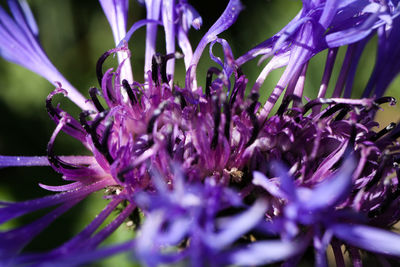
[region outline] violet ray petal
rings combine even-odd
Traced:
[[[284,192],[280,189],[278,184],[274,183],[263,174],[261,172],[255,171],[253,173],[253,184],[262,187],[275,197],[285,199],[289,199],[289,196]]]
[[[193,219],[191,218],[185,218],[181,219],[179,218],[175,218],[168,223],[172,224],[168,227],[168,231],[164,231],[158,235],[157,241],[159,244],[166,245],[174,246],[179,245],[188,233],[193,227]]]
[[[3,223],[12,219],[37,210],[48,207],[53,206],[65,202],[72,201],[75,199],[77,199],[99,190],[113,183],[109,180],[102,180],[89,185],[88,185],[78,190],[70,191],[48,196],[45,197],[27,201],[14,203],[9,203],[4,207],[0,209],[0,223]]]
[[[292,257],[296,255],[302,251],[306,243],[302,240],[288,241],[276,240],[271,241],[262,241],[251,243],[245,247],[234,252],[230,256],[229,263],[236,265],[243,266],[249,266],[269,264],[287,259]]]
[[[61,192],[73,190],[76,190],[86,185],[81,182],[74,182],[69,184],[58,186],[52,186],[39,183],[39,185],[40,187],[49,191],[57,192]]]
[[[0,156],[0,168],[10,167],[25,166],[29,167],[32,166],[50,166],[47,156],[35,156],[31,157],[19,156]]]
[[[302,197],[299,193],[299,198],[302,203],[301,206],[305,209],[311,211],[322,209],[326,209],[332,206],[345,199],[352,189],[351,187],[352,181],[352,174],[355,169],[356,165],[354,158],[348,158],[343,164],[339,171],[330,177],[327,178],[312,189],[311,193],[307,199],[302,199]]]
[[[217,38],[215,40],[211,42],[209,49],[209,54],[211,59],[222,67],[224,71],[228,90],[227,89],[227,94],[228,96],[231,88],[231,83],[229,79],[233,72],[236,66],[231,48],[228,43],[225,39]],[[220,57],[214,55],[212,51],[213,47],[215,43],[217,43],[221,44],[223,50],[224,56],[224,61],[223,63]]]
[[[175,9],[175,0],[163,0],[162,5],[162,19],[164,27],[166,44],[166,54],[171,54],[175,53],[175,47],[176,29],[175,20],[176,22]],[[175,64],[175,59],[173,58],[167,61],[167,75],[173,77]]]
[[[132,36],[134,32],[143,26],[144,26],[148,24],[156,24],[161,26],[162,24],[160,21],[152,19],[144,19],[146,20],[141,20],[134,23],[129,30],[125,36],[119,43],[117,46],[117,48],[119,48],[123,46],[125,42],[128,42]]]
[[[26,156],[0,156],[0,168],[11,167],[19,167],[23,166],[27,167],[38,166],[50,166],[47,156],[34,156],[30,157]],[[95,163],[95,159],[91,156],[58,156],[61,160],[70,164],[77,165],[90,165]]]
[[[152,24],[149,24],[146,31],[145,60],[144,70],[145,76],[148,71],[151,70],[151,66],[152,58],[155,53],[156,46],[157,26]],[[147,0],[146,2],[145,0],[146,10],[146,18],[149,19],[155,20],[159,21],[160,17],[161,0]]]
[[[31,264],[35,263],[35,266],[40,266],[52,263],[57,263],[57,265],[65,260],[66,257],[71,257],[71,255],[79,256],[89,254],[95,252],[92,250],[86,250],[81,247],[86,245],[85,241],[87,241],[90,237],[118,205],[122,200],[118,199],[114,199],[106,206],[86,228],[76,235],[70,240],[65,243],[59,247],[47,253],[43,254],[28,254],[22,255],[17,258],[17,263],[26,264]]]
[[[356,247],[364,249],[372,252],[389,255],[393,256],[400,257],[400,235],[389,231],[368,226],[361,225],[341,224],[335,224],[330,227],[333,231],[334,235],[340,239]]]
[[[222,14],[219,18],[211,27],[203,37],[200,41],[193,55],[191,64],[196,66],[199,60],[201,55],[207,44],[215,39],[217,35],[229,28],[236,20],[240,12],[244,8],[239,0],[230,0],[226,8]]]
[[[83,199],[82,197],[70,201],[64,204],[31,223],[22,227],[3,232],[0,233],[0,259],[9,259],[16,253],[30,242],[37,235],[57,218]]]
[[[241,236],[250,230],[261,221],[264,216],[268,206],[266,202],[262,200],[258,200],[254,205],[244,212],[234,217],[225,219],[222,225],[220,226],[223,230],[218,233],[214,235],[210,236],[206,240],[210,247],[222,249],[223,247],[227,246],[232,243],[236,240]]]
[[[105,227],[86,242],[85,249],[97,247],[100,243],[117,229],[125,220],[132,212],[136,206],[135,204],[128,204],[128,205],[118,216],[118,217],[113,220]]]
[[[48,254],[51,255],[61,255],[65,254],[68,255],[72,251],[77,251],[81,247],[84,242],[88,240],[93,233],[99,228],[104,221],[118,205],[122,200],[118,199],[113,199],[96,217],[88,226],[73,238],[65,243],[61,246]]]
[[[80,266],[86,263],[95,262],[105,258],[113,256],[113,255],[133,250],[135,245],[135,241],[129,241],[124,243],[105,247],[95,250],[78,250],[67,254],[61,258],[53,259],[45,259],[41,262],[33,266],[42,267],[55,267],[53,266],[61,267]]]
[[[274,174],[278,177],[279,177],[280,185],[280,190],[284,192],[288,198],[289,200],[296,201],[298,197],[297,195],[296,188],[295,184],[293,179],[289,173],[289,170],[281,163],[276,161],[271,163],[271,168]]]
[[[126,27],[129,3],[129,0],[99,0],[101,6],[104,12],[111,27],[116,47],[126,35]],[[129,57],[127,57],[122,53],[118,53],[118,62],[121,63],[126,60],[125,64],[121,65],[121,74],[122,78],[128,80],[129,84],[133,82],[133,78],[131,66]]]
[[[194,7],[185,1],[179,4],[179,9],[181,10],[182,14],[182,20],[181,24],[184,31],[186,34],[189,30],[191,26],[192,27],[197,30],[199,30],[203,23],[202,18]]]
[[[340,0],[327,0],[323,11],[321,16],[319,20],[319,24],[325,29],[327,29],[337,12],[337,10],[339,6]]]
[[[16,0],[11,0],[9,5],[14,17],[14,19],[0,6],[0,55],[7,60],[22,66],[40,75],[53,84],[57,81],[62,83],[68,92],[68,97],[81,108],[89,110],[94,109],[91,104],[86,102],[86,100],[60,73],[48,59],[37,38],[37,27],[34,26],[34,20],[30,12],[26,10],[26,5],[19,5]]]
[[[118,44],[126,34],[126,30],[127,14],[128,10],[129,2],[128,0],[99,0],[101,6],[104,12],[111,27],[114,37],[115,43]]]
[[[37,25],[31,10],[26,0],[19,0],[18,3],[18,7],[22,13],[24,15],[22,15],[30,30],[35,37],[37,37],[39,33],[39,29]],[[11,7],[15,5],[10,3],[13,2],[17,2],[15,1],[9,1],[9,3],[10,9],[14,16],[15,18],[16,16],[16,15],[13,11],[13,7]],[[19,21],[21,20],[16,19]]]

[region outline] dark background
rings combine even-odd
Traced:
[[[97,1],[34,0],[29,2],[37,20],[40,31],[40,37],[43,47],[51,61],[68,80],[86,96],[88,88],[97,85],[95,66],[98,57],[107,50],[113,48],[114,43],[109,25]],[[55,127],[45,111],[45,97],[55,88],[48,81],[23,68],[0,59],[0,155],[21,155],[30,156],[46,154],[46,145]],[[237,57],[281,29],[301,8],[301,1],[285,0],[242,0],[245,8],[240,15],[237,23],[220,36],[229,41],[235,56]],[[38,187],[38,183],[57,185],[62,183],[61,177],[50,168],[42,167],[14,168],[0,169],[0,200],[19,201],[39,197],[50,193]],[[43,251],[59,244],[80,231],[106,204],[101,192],[93,195],[63,216],[53,225],[46,230],[27,247],[26,251]],[[190,36],[193,50],[202,36],[223,11],[228,1],[216,0],[191,1],[203,18],[203,26],[199,32],[191,30]],[[375,56],[376,40],[372,40],[363,56],[357,75],[353,96],[360,96],[373,66]],[[135,78],[142,82],[143,73],[145,28],[134,34],[129,44],[132,54],[132,64]],[[305,97],[316,98],[322,74],[326,53],[324,52],[311,61],[307,76]],[[57,154],[68,155],[87,153],[79,143],[69,136],[60,134],[56,142]],[[245,65],[243,69],[248,78],[251,87],[265,63],[260,66],[254,61]],[[145,16],[145,10],[135,1],[130,1],[129,27],[136,20]],[[261,89],[264,100],[270,93],[282,72],[277,69],[268,79]],[[109,244],[129,239],[134,235],[123,226],[105,242]],[[199,85],[203,85],[206,72],[210,64],[207,46],[198,71]],[[391,108],[378,116],[384,125],[391,121],[397,121],[399,117],[399,109]],[[25,216],[1,226],[1,230],[8,229],[31,221],[33,217],[44,213],[39,211],[32,216]],[[65,98],[56,96],[55,101],[60,101],[63,108],[77,115],[79,110]],[[125,256],[117,256],[103,262],[104,266],[114,264],[121,266],[130,266],[125,260]],[[183,84],[184,71],[183,63],[177,63],[176,78],[178,83]],[[391,87],[388,94],[398,96],[398,80]],[[164,52],[162,37],[163,33],[160,29],[160,52]],[[336,66],[333,81],[337,76],[340,66]],[[341,49],[339,59],[343,57],[345,49]],[[3,8],[5,1],[1,1]]]

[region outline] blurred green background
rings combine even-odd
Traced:
[[[96,85],[95,64],[99,56],[114,45],[110,28],[97,1],[66,0],[31,0],[30,4],[40,29],[40,40],[49,58],[65,77],[87,97],[89,88]],[[45,98],[54,88],[49,82],[23,68],[0,59],[0,155],[45,155],[47,143],[55,127],[45,111]],[[220,36],[228,40],[236,57],[280,30],[301,9],[301,1],[287,0],[242,0],[245,7],[236,24]],[[43,251],[58,245],[80,231],[86,224],[90,222],[106,203],[102,198],[102,191],[93,195],[63,216],[47,229],[26,248],[27,251]],[[14,168],[0,169],[0,200],[19,201],[39,197],[50,193],[38,187],[38,183],[57,185],[62,183],[61,177],[48,167]],[[216,0],[191,1],[203,18],[203,26],[199,32],[191,30],[190,37],[194,48],[202,36],[223,11],[228,1]],[[376,40],[371,40],[362,58],[355,83],[353,97],[360,96],[373,67],[375,56]],[[307,75],[305,97],[316,98],[322,74],[326,53],[323,52],[312,60]],[[143,73],[145,28],[135,33],[129,44],[132,51],[132,64],[135,77],[142,82]],[[56,152],[63,155],[86,154],[81,145],[71,137],[61,134],[56,140]],[[392,121],[398,121],[400,117],[400,108],[390,107],[378,115],[383,127]],[[248,78],[251,87],[265,63],[258,67],[256,60],[245,65],[243,69]],[[283,71],[277,69],[268,79],[261,89],[263,99],[267,98]],[[129,26],[138,19],[145,17],[145,10],[135,1],[130,1]],[[208,47],[198,69],[199,86],[204,84],[207,70],[212,63],[208,58]],[[114,243],[132,238],[133,233],[123,226],[105,243]],[[44,213],[39,211],[32,216],[26,216],[1,226],[0,230],[21,225]],[[119,266],[130,266],[123,254],[104,261],[95,266],[115,264]],[[78,115],[79,110],[65,98],[56,96],[55,101],[59,101],[64,109]],[[176,79],[178,83],[183,84],[184,70],[183,62],[177,62]],[[388,90],[387,95],[399,96],[399,78]],[[159,48],[163,54],[162,38],[163,32],[159,30],[160,41]],[[332,80],[338,75],[341,64],[337,64]],[[343,58],[345,48],[339,52],[339,61]]]

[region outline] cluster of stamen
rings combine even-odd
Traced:
[[[182,165],[188,180],[202,181],[211,175],[222,184],[231,184],[240,191],[245,200],[253,201],[260,192],[252,183],[252,171],[261,171],[272,177],[268,164],[276,159],[292,167],[291,174],[305,186],[312,187],[340,167],[345,157],[352,155],[359,158],[364,157],[364,162],[370,162],[369,166],[377,166],[372,170],[362,170],[355,179],[354,184],[363,184],[363,188],[355,188],[346,206],[368,206],[368,197],[364,197],[361,204],[357,194],[367,194],[380,186],[380,178],[396,169],[399,175],[399,154],[382,152],[386,150],[394,151],[400,147],[393,142],[400,134],[394,122],[375,134],[372,130],[372,118],[381,103],[395,103],[394,98],[366,99],[358,101],[319,98],[311,101],[303,106],[301,98],[295,95],[286,96],[275,115],[261,122],[256,114],[260,106],[257,93],[251,93],[247,99],[244,95],[246,80],[239,68],[235,70],[235,81],[230,93],[226,95],[223,71],[213,67],[208,70],[204,93],[194,92],[189,88],[168,85],[171,80],[166,71],[166,63],[177,55],[154,54],[151,71],[147,75],[152,78],[144,84],[115,79],[112,85],[110,73],[102,74],[102,64],[111,53],[107,52],[98,61],[97,72],[101,90],[93,87],[89,91],[90,97],[97,111],[84,111],[80,114],[79,123],[60,109],[51,106],[52,95],[48,97],[47,108],[50,115],[58,124],[64,119],[63,130],[69,132],[102,155],[108,164],[107,171],[115,181],[118,194],[152,188],[150,169],[155,168],[173,184],[171,161],[177,161]],[[400,196],[400,190],[390,184],[389,192],[379,206],[373,209],[368,215],[373,218],[383,213],[392,202]],[[63,162],[49,149],[49,160],[55,168],[70,169],[77,172],[86,166],[76,166]],[[125,89],[129,102],[116,95]],[[104,96],[108,108],[104,108],[97,96]],[[369,147],[376,151],[370,155],[363,150]],[[95,156],[100,165],[104,167],[99,156]],[[338,158],[328,162],[333,156]],[[48,145],[52,148],[53,139]],[[322,105],[329,106],[322,110]],[[335,127],[339,124],[346,127]],[[272,207],[276,210],[283,207]]]

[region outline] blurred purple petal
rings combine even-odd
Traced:
[[[281,261],[292,257],[296,255],[301,252],[305,245],[303,241],[288,241],[275,240],[271,241],[262,241],[251,243],[245,247],[233,253],[230,257],[230,263],[237,265],[246,266],[259,265],[263,265]]]
[[[344,241],[354,246],[376,253],[389,255],[393,256],[400,257],[400,238],[399,234],[384,230],[368,226],[361,225],[341,224],[334,224],[331,228],[335,236]]]

